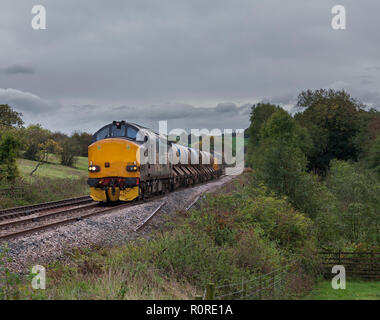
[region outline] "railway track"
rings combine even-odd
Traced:
[[[35,205],[12,208],[10,209],[0,210],[0,240],[3,240],[51,228],[72,222],[82,220],[97,215],[106,213],[116,209],[126,208],[140,204],[147,200],[139,200],[131,202],[104,207],[103,204],[95,202],[88,196],[68,199]],[[148,218],[134,229],[137,231],[144,227],[165,204],[167,202],[163,202]],[[165,194],[148,197],[148,201],[156,200],[165,197]],[[199,198],[199,195],[190,205],[186,210],[189,210]],[[185,189],[184,187],[177,190]]]
[[[13,208],[0,210],[0,221],[8,219],[18,218],[24,216],[32,215],[39,212],[52,209],[60,208],[69,206],[90,203],[94,201],[88,196],[84,196],[82,197],[72,198],[63,200],[38,204]]]
[[[0,240],[16,237],[43,230],[68,223],[85,219],[95,215],[102,214],[113,210],[132,206],[137,203],[131,203],[115,205],[110,207],[105,207],[97,203],[91,203],[78,207],[60,210],[53,212],[44,213],[38,216],[19,219],[0,223]]]
[[[72,222],[79,221],[97,215],[106,213],[118,209],[134,206],[145,202],[147,200],[140,200],[132,202],[120,204],[104,206],[104,204],[98,203],[84,197],[71,199],[38,205],[8,209],[3,211],[11,211],[11,213],[6,213],[7,217],[7,221],[0,221],[0,240],[8,239],[51,228]],[[149,200],[155,200],[163,197],[166,195],[157,195],[149,198]],[[31,209],[36,211],[31,214]],[[141,226],[146,226],[147,221]],[[27,215],[23,210],[28,211]]]

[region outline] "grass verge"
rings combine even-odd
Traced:
[[[305,300],[380,300],[380,281],[371,281],[349,280],[349,278],[346,282],[346,289],[333,289],[331,285],[331,281],[323,281],[318,283],[309,294],[304,297]]]
[[[56,178],[62,179],[65,178],[81,178],[86,177],[88,173],[87,166],[87,158],[79,157],[76,164],[76,168],[73,168],[61,165],[58,162],[55,158],[51,157],[48,163],[43,163],[30,178],[30,174],[36,166],[38,162],[25,159],[17,159],[17,164],[21,177],[25,179],[30,179],[35,177]]]
[[[294,266],[291,281],[284,284],[283,297],[288,299],[298,297],[311,287],[314,263],[312,238],[309,231],[309,220],[288,206],[285,200],[273,197],[264,187],[252,184],[252,175],[247,174],[207,197],[199,206],[188,212],[180,211],[164,227],[158,230],[147,239],[142,238],[113,248],[100,247],[91,249],[79,249],[68,253],[69,261],[65,263],[57,263],[47,266],[47,289],[37,295],[30,287],[30,282],[24,281],[17,296],[26,299],[34,298],[47,299],[192,299],[197,295],[202,295],[205,287],[211,281],[217,285],[241,283],[290,264]],[[222,295],[240,289],[235,287],[226,287],[218,290],[216,295]]]

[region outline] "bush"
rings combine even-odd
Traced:
[[[61,160],[61,164],[67,166],[74,167],[76,162],[76,156],[78,153],[78,148],[79,147],[74,144],[73,145],[73,140],[70,138],[65,141],[62,145],[62,147],[60,151]]]
[[[341,235],[345,241],[353,243],[365,242],[375,244],[380,244],[380,235],[379,231],[380,223],[380,217],[379,213],[380,203],[380,184],[372,175],[365,171],[361,171],[359,167],[345,161],[333,160],[331,166],[326,182],[327,186],[331,192],[336,197],[337,209],[337,219],[339,220]]]
[[[9,135],[5,135],[0,142],[0,182],[3,180],[10,181],[14,181],[17,176],[18,176],[18,172],[17,168],[16,161],[17,152],[19,147],[19,143],[13,136]]]

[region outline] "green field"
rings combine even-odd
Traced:
[[[350,280],[346,280],[346,289],[333,289],[331,285],[331,281],[323,281],[316,285],[309,295],[304,297],[305,300],[380,300],[380,281],[370,281]]]
[[[78,157],[75,168],[60,165],[58,160],[55,156],[50,156],[48,163],[43,163],[33,175],[37,177],[58,178],[81,178],[86,177],[88,172],[87,168],[88,164],[86,157]],[[17,165],[21,176],[25,178],[30,177],[30,174],[36,166],[38,162],[24,159],[17,159]]]

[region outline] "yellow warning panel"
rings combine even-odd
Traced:
[[[122,201],[129,201],[133,200],[139,196],[139,188],[137,185],[136,187],[130,188],[125,189],[120,191],[120,194],[119,199]]]

